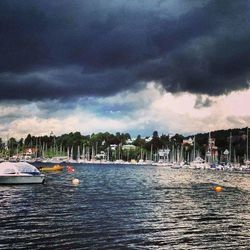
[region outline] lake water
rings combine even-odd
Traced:
[[[74,165],[75,171],[72,175],[66,172],[46,174],[47,180],[44,185],[30,185],[0,186],[0,224],[1,228],[0,241],[0,249],[160,249],[250,249],[250,174],[199,170],[180,170],[168,169],[163,167],[118,165]],[[70,183],[73,176],[80,180],[80,184],[76,187]],[[222,193],[213,191],[214,185],[221,185],[223,189]]]

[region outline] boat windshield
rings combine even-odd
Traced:
[[[38,169],[34,166],[28,163],[24,162],[19,162],[15,163],[11,162],[4,162],[0,163],[0,174],[10,174],[25,173],[38,174],[40,173]]]

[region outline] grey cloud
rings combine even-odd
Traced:
[[[211,99],[207,98],[209,97],[203,98],[201,95],[197,95],[195,103],[194,108],[199,109],[209,107],[214,103]]]
[[[248,125],[250,122],[250,116],[228,116],[227,119],[228,123],[229,121],[230,123],[233,127],[241,127],[248,126]]]

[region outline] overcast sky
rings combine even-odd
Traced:
[[[202,0],[77,0],[45,0],[41,1],[27,0],[0,0],[0,137],[25,137],[29,132],[33,135],[48,135],[52,130],[57,136],[65,133],[79,131],[83,134],[90,134],[96,132],[127,132],[133,135],[151,135],[154,130],[164,134],[173,133],[190,134],[221,129],[246,127],[250,125],[250,91],[249,87],[250,65],[250,0]]]

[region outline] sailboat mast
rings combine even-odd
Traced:
[[[70,159],[70,155],[69,146],[67,148],[67,155],[68,161]]]
[[[109,150],[109,146],[108,145],[107,152],[107,161],[111,160],[110,159],[109,154],[110,154]]]
[[[80,146],[78,144],[77,151],[77,159],[79,162],[80,158]]]
[[[248,126],[247,128],[247,138],[246,142],[247,140],[246,151],[246,160],[247,162],[249,158],[248,157]]]
[[[211,160],[212,156],[211,158],[212,150],[212,145],[211,136],[211,132],[209,132],[208,141],[208,147],[206,155],[207,153],[207,157],[205,157],[205,161],[206,161],[210,164],[211,164]]]
[[[83,144],[82,153],[82,159],[86,160],[85,159],[85,144]]]
[[[229,147],[229,163],[231,163],[231,151],[232,137],[232,132],[230,132],[230,136]]]
[[[195,149],[196,151],[195,146],[195,137],[194,135],[194,140],[193,141],[194,145],[193,154],[193,159],[194,161],[196,157],[195,154]]]
[[[153,144],[151,144],[150,157],[150,161],[154,160],[152,159],[153,151]]]

